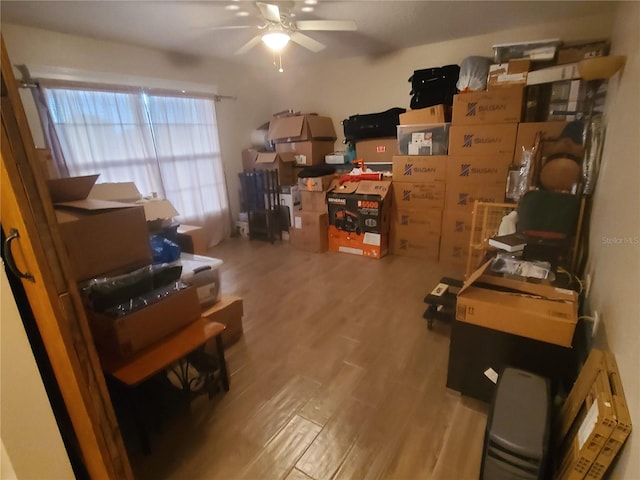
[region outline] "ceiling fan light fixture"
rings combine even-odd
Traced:
[[[287,33],[283,32],[275,31],[277,32],[268,32],[262,36],[262,40],[265,44],[269,48],[274,51],[280,51],[286,46],[290,39],[290,37]]]

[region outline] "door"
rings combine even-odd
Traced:
[[[71,274],[68,256],[61,239],[45,181],[36,158],[35,150],[3,39],[1,39],[1,109],[2,125],[0,142],[1,150],[0,221],[7,240],[4,247],[13,261],[13,272],[20,276],[76,435],[86,468],[93,479],[129,479],[133,477],[115,415],[109,397],[77,287]]]

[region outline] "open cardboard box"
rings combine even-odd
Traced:
[[[136,268],[151,263],[152,257],[148,231],[143,208],[134,204],[87,198],[99,175],[47,180],[48,187],[63,240],[67,249],[73,273],[77,282],[113,272]]]
[[[95,184],[89,193],[88,198],[93,199],[140,204],[144,209],[145,217],[148,222],[167,220],[179,215],[179,213],[168,199],[144,199],[134,182],[118,182],[116,183],[105,183]]]
[[[310,140],[328,140],[335,141],[337,138],[332,119],[328,117],[319,116],[314,114],[297,115],[277,117],[272,118],[269,126],[268,139],[275,143],[300,142]]]
[[[578,314],[578,294],[573,291],[542,284],[512,279],[485,273],[492,261],[488,261],[467,278],[457,297],[456,319],[465,322],[566,347],[571,347]]]

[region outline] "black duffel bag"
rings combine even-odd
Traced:
[[[455,88],[459,77],[460,69],[458,65],[453,64],[444,66],[415,70],[413,74],[408,81],[411,82],[412,88],[411,94],[418,92],[434,89],[444,89]]]
[[[384,137],[393,137],[397,136],[397,125],[399,125],[399,115],[406,112],[405,108],[394,107],[383,112],[367,114],[359,114],[353,115],[342,121],[345,139],[346,142],[352,142],[365,139]]]
[[[410,102],[411,109],[419,109],[442,104],[452,106],[454,95],[459,91],[454,87],[435,89],[428,91],[422,91],[414,92]]]

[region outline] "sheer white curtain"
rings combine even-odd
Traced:
[[[212,246],[230,234],[230,218],[218,137],[214,101],[209,98],[192,98],[175,95],[147,93],[137,90],[114,91],[102,88],[51,86],[44,84],[43,91],[69,172],[72,176],[100,173],[99,182],[120,182],[133,181],[144,196],[154,192],[171,201],[180,213],[178,219],[181,223],[199,225],[203,227]]]

